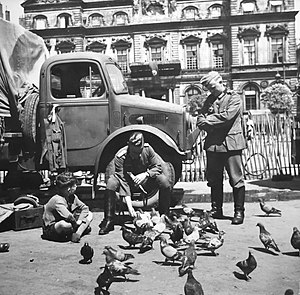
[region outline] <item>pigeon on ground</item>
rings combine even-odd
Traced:
[[[154,225],[160,222],[161,222],[161,217],[159,212],[154,209],[156,208],[152,207],[151,210],[150,214],[150,218],[152,222]]]
[[[195,241],[192,241],[189,245],[187,249],[185,250],[184,255],[182,259],[182,263],[179,267],[178,269],[179,275],[180,277],[187,273],[188,269],[193,269],[197,258],[197,253],[195,247]]]
[[[210,213],[204,210],[203,213],[203,214],[199,219],[199,228],[204,231],[210,231],[214,233],[218,233],[219,231],[217,224],[215,220],[210,214]]]
[[[165,262],[172,261],[177,261],[182,259],[183,255],[182,253],[178,251],[178,250],[168,243],[165,237],[161,236],[160,239],[160,249],[165,258]]]
[[[110,271],[109,270],[107,265],[105,265],[104,271],[99,275],[96,281],[100,289],[101,289],[105,288],[107,292],[110,286],[113,281],[113,277]]]
[[[188,269],[187,273],[188,273],[187,281],[186,282],[184,286],[184,294],[187,295],[204,295],[204,292],[202,286],[199,281],[196,280],[191,269]]]
[[[248,275],[257,267],[257,263],[256,260],[251,251],[249,251],[249,255],[247,259],[242,261],[237,262],[236,265],[238,267],[242,270],[244,274],[247,281],[252,278]]]
[[[174,244],[176,244],[180,242],[183,238],[183,227],[181,223],[176,223],[178,224],[175,224],[173,228],[171,230],[170,234],[170,238]]]
[[[140,210],[141,211],[137,211],[136,214],[137,215],[135,219],[133,220],[133,224],[137,227],[135,228],[139,228],[145,225],[149,225],[151,228],[153,225],[153,221],[152,223],[151,217],[149,212],[144,212]]]
[[[195,213],[194,209],[191,209],[193,208],[187,206],[186,204],[182,204],[184,214],[185,214],[189,217],[191,217],[195,215]]]
[[[195,242],[193,239],[189,244],[188,248],[184,251],[184,254],[188,259],[189,264],[194,268],[195,263],[197,258],[197,254],[195,246]]]
[[[190,220],[191,219],[187,217],[183,220],[183,224],[184,232],[186,235],[190,235],[193,231],[194,230],[194,226],[192,224]]]
[[[130,247],[134,246],[133,247],[137,244],[141,244],[142,243],[144,238],[143,235],[140,235],[135,233],[128,229],[124,226],[121,227],[122,232],[122,236],[125,241],[129,244],[129,248]]]
[[[294,249],[299,250],[299,257],[300,255],[300,232],[297,227],[293,227],[293,233],[291,239],[291,245],[292,245]]]
[[[158,238],[166,228],[166,224],[162,222],[159,222],[153,227],[145,231],[145,232],[143,235],[144,238],[142,243],[140,247],[140,253],[143,253],[153,248],[153,244],[154,240]]]
[[[195,224],[195,226],[193,226],[193,229],[191,233],[187,235],[184,231],[183,237],[183,241],[188,244],[193,240],[197,242],[200,237],[200,230],[198,224]]]
[[[121,261],[125,261],[129,259],[133,259],[134,257],[133,255],[129,253],[125,253],[110,246],[105,246],[105,248],[108,252],[108,254],[111,258],[112,260],[115,259]]]
[[[9,250],[10,244],[8,243],[0,243],[0,252],[8,252]]]
[[[262,243],[267,250],[269,250],[269,248],[273,248],[275,251],[280,252],[280,251],[275,241],[272,237],[270,233],[266,230],[263,224],[259,223],[257,223],[257,225],[260,229],[259,237]]]
[[[140,275],[139,271],[126,264],[126,262],[122,262],[118,260],[114,260],[106,264],[108,269],[111,273],[113,277],[117,277],[119,276],[124,277],[125,280],[127,280],[126,275],[130,274],[135,275]]]
[[[275,208],[265,203],[265,201],[261,198],[259,198],[258,201],[259,201],[261,210],[267,214],[265,215],[275,214],[279,214],[281,217],[281,210]]]
[[[197,246],[202,250],[207,250],[211,251],[214,255],[218,255],[219,254],[214,252],[221,247],[224,243],[224,237],[225,232],[221,230],[219,232],[217,237],[213,237],[203,242],[197,242]]]
[[[82,263],[83,263],[87,264],[92,262],[92,258],[94,254],[94,251],[92,247],[86,242],[85,242],[80,251],[80,252],[83,257]]]

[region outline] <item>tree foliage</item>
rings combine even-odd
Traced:
[[[263,92],[261,101],[269,108],[272,113],[285,112],[290,113],[294,104],[293,96],[292,92],[289,88],[289,87],[284,84],[280,83],[276,83],[266,88]]]

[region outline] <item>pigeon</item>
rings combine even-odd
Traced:
[[[125,241],[129,244],[129,247],[135,246],[136,244],[140,244],[142,243],[144,238],[143,235],[140,235],[135,233],[128,229],[124,226],[121,227],[122,232],[122,236]]]
[[[162,222],[159,222],[153,227],[145,231],[145,232],[143,235],[144,238],[142,243],[140,247],[140,253],[143,253],[153,248],[153,243],[156,238],[159,237],[166,228],[166,224]]]
[[[223,245],[224,241],[224,237],[225,232],[221,230],[218,234],[218,237],[213,237],[208,240],[203,242],[199,242],[197,243],[198,247],[202,250],[207,250],[211,251],[214,255],[218,255],[219,254],[214,252],[221,247]]]
[[[80,252],[83,257],[82,263],[83,263],[87,264],[92,262],[92,258],[94,254],[94,251],[92,247],[86,242],[85,242],[80,251]]]
[[[267,217],[268,216],[271,214],[279,214],[281,217],[281,210],[275,208],[265,203],[265,201],[261,198],[259,198],[258,201],[259,201],[261,210],[266,213]]]
[[[193,239],[189,244],[188,248],[184,251],[184,255],[188,258],[188,262],[194,269],[194,265],[196,261],[197,257],[197,253],[195,247],[195,242]]]
[[[185,249],[184,255],[182,259],[182,263],[179,267],[178,269],[179,275],[180,277],[187,273],[188,269],[193,269],[194,267],[195,262],[197,258],[197,253],[195,247],[195,242],[193,239],[186,250]]]
[[[199,223],[198,221],[199,227],[200,229],[204,231],[210,231],[213,233],[218,233],[219,231],[218,227],[217,226],[216,222],[212,216],[208,212],[204,210],[203,213],[203,214],[199,219]]]
[[[8,252],[10,247],[10,244],[8,243],[0,243],[0,252]]]
[[[171,230],[170,235],[169,233],[170,237],[170,238],[174,244],[176,244],[180,242],[183,238],[183,227],[181,223],[176,223],[178,224],[175,224],[173,228]]]
[[[133,255],[129,253],[125,253],[119,250],[117,250],[110,246],[105,246],[106,251],[107,249],[108,255],[112,258],[110,259],[115,259],[121,261],[125,261],[129,259],[133,259],[134,257]]]
[[[191,217],[195,215],[195,213],[194,209],[193,209],[189,207],[185,204],[182,204],[184,214],[185,214],[189,217]]]
[[[165,258],[165,262],[172,261],[181,260],[183,256],[184,255],[167,242],[166,238],[162,236],[161,238],[160,236],[160,249]]]
[[[110,286],[113,281],[113,277],[107,265],[105,265],[104,270],[98,277],[96,281],[100,289],[101,289],[105,288],[107,292]]]
[[[184,294],[187,295],[204,295],[204,292],[202,286],[199,281],[198,281],[194,278],[193,273],[191,269],[188,269],[187,273],[188,273],[187,281],[186,282],[184,286]]]
[[[194,228],[194,227],[191,222],[189,218],[187,217],[186,217],[183,222],[184,233],[187,235],[189,235],[193,232]]]
[[[268,251],[270,249],[268,248],[273,248],[275,251],[280,252],[280,251],[275,241],[272,237],[270,233],[266,230],[263,224],[259,223],[257,223],[257,225],[260,229],[259,237],[264,246]]]
[[[291,245],[292,245],[294,249],[299,250],[299,257],[300,255],[300,232],[297,227],[293,227],[293,233],[291,239]]]
[[[285,295],[294,295],[294,291],[291,289],[287,289],[284,294]]]
[[[135,228],[140,228],[145,225],[153,226],[153,223],[151,219],[150,213],[148,212],[137,211],[136,213],[136,217],[133,221],[133,224],[137,227]]]
[[[242,261],[237,262],[236,265],[238,267],[242,270],[244,274],[247,281],[251,278],[249,275],[257,266],[257,264],[256,260],[251,251],[249,251],[249,255],[247,259]]]
[[[157,212],[153,206],[151,209],[150,216],[150,218],[152,222],[154,225],[160,222],[161,222],[161,217],[158,211]]]
[[[114,277],[115,277],[119,276],[124,277],[125,280],[127,280],[126,275],[130,274],[135,275],[140,275],[139,271],[126,264],[126,262],[122,262],[118,260],[112,260],[112,261],[106,264],[108,269],[112,275]]]
[[[184,231],[183,240],[184,242],[188,244],[192,241],[192,240],[197,241],[200,237],[199,227],[197,223],[193,228],[192,232],[189,234],[187,235]]]

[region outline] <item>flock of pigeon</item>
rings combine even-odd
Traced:
[[[184,295],[202,295],[204,292],[201,283],[195,279],[193,272],[199,251],[207,251],[214,255],[218,255],[217,250],[223,245],[225,232],[219,229],[215,220],[210,216],[209,211],[198,209],[193,209],[184,205],[179,208],[173,208],[168,216],[159,214],[153,207],[150,212],[144,212],[140,210],[130,226],[124,224],[121,228],[123,240],[128,244],[127,249],[138,247],[141,254],[153,249],[154,241],[159,241],[160,252],[164,258],[163,264],[170,264],[177,263],[178,267],[178,275],[181,277],[187,274],[187,278],[184,288]],[[135,258],[132,254],[124,252],[111,246],[105,246],[103,250],[105,257],[105,264],[96,281],[98,285],[96,291],[100,294],[109,294],[109,288],[116,278],[120,277],[126,280],[128,275],[140,275],[139,271],[131,266],[132,262],[128,261]],[[257,266],[257,261],[250,250],[249,255],[247,259],[237,262],[236,265],[243,273],[243,278],[248,281],[252,277],[248,276],[254,271]],[[275,241],[269,232],[267,231],[262,223],[257,223],[259,230],[259,238],[264,246],[267,250],[272,249],[278,252],[280,251]],[[83,258],[79,263],[91,263],[94,253],[93,249],[87,242],[81,248],[80,252]],[[261,209],[268,215],[273,214],[277,214],[281,216],[281,211],[265,203],[263,199],[259,199]],[[300,257],[300,232],[295,226],[291,239],[291,245],[298,251]]]

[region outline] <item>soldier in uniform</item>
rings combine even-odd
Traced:
[[[172,185],[164,162],[148,143],[144,143],[144,138],[142,132],[133,132],[128,141],[128,145],[118,151],[114,158],[115,169],[115,173],[110,176],[107,182],[104,203],[104,218],[100,225],[99,235],[104,235],[114,230],[114,221],[116,201],[116,192],[118,192],[120,197],[124,197],[128,208],[129,213],[132,217],[136,217],[136,213],[132,205],[131,194],[141,185],[145,186],[150,185],[155,183],[159,189],[159,210],[160,214],[168,214],[170,205]]]
[[[246,147],[246,143],[242,123],[242,102],[240,96],[235,93],[224,85],[222,78],[218,72],[212,70],[199,81],[204,86],[211,92],[206,100],[202,109],[197,119],[197,128],[207,131],[204,147],[207,157],[207,176],[208,184],[211,188],[211,215],[216,218],[223,218],[223,173],[225,168],[229,176],[229,180],[230,184],[233,189],[234,205],[234,216],[232,220],[232,224],[242,224],[244,219],[244,214],[245,188],[242,164],[242,150]]]

